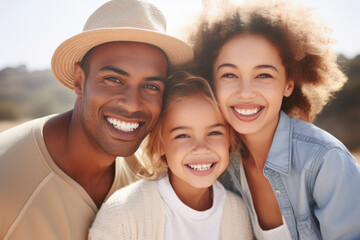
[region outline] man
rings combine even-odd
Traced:
[[[49,116],[28,122],[0,134],[0,239],[86,239],[88,230],[99,208],[111,193],[135,180],[138,165],[134,158],[125,159],[121,157],[133,155],[141,142],[153,127],[160,113],[165,82],[169,65],[180,65],[192,60],[192,50],[186,43],[165,34],[165,20],[161,12],[151,4],[138,0],[114,0],[103,5],[91,15],[86,24],[83,32],[63,42],[54,53],[52,60],[52,70],[57,80],[75,91],[77,98],[73,110],[61,114]]]

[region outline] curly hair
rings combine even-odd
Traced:
[[[163,107],[162,112],[155,126],[145,141],[143,150],[142,163],[147,170],[147,172],[142,173],[142,177],[143,177],[155,180],[157,179],[167,172],[168,167],[166,157],[160,155],[162,143],[163,143],[162,136],[163,129],[166,122],[167,114],[171,111],[174,104],[190,96],[200,94],[211,103],[217,116],[227,129],[229,134],[230,148],[234,147],[236,143],[236,139],[235,133],[233,130],[224,119],[222,115],[215,96],[209,83],[204,78],[196,76],[184,71],[178,71],[170,75],[163,99]]]
[[[313,15],[311,9],[288,0],[259,0],[239,6],[224,0],[221,6],[215,6],[211,9],[205,9],[196,20],[197,24],[193,24],[187,28],[187,40],[193,46],[198,74],[208,79],[213,88],[212,67],[222,46],[233,36],[244,33],[249,33],[262,35],[276,46],[286,71],[286,78],[294,80],[295,85],[292,95],[284,99],[281,107],[288,115],[307,121],[312,122],[316,116],[328,102],[335,92],[341,89],[347,80],[347,78],[340,69],[337,63],[337,57],[331,47],[332,40],[329,35],[329,28]]]

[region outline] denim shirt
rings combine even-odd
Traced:
[[[280,112],[280,118],[263,172],[265,177],[269,180],[280,208],[282,214],[285,219],[293,239],[360,239],[360,168],[355,159],[341,142],[326,132],[309,123],[290,117],[285,112]],[[239,154],[233,152],[227,171],[219,178],[226,188],[242,196],[243,195],[240,174],[240,159]],[[250,205],[246,198],[242,199],[250,210]],[[249,210],[252,223],[255,218]]]

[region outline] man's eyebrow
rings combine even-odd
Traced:
[[[146,81],[159,81],[165,84],[166,83],[166,79],[164,77],[160,76],[151,76],[153,77],[148,77],[147,76]]]
[[[125,71],[115,67],[111,66],[105,66],[101,68],[100,71],[112,71],[125,76],[129,76],[129,74]]]
[[[110,66],[105,66],[101,68],[100,71],[111,71],[115,72],[124,76],[130,76],[130,74],[123,70],[116,67]],[[160,81],[164,83],[164,85],[166,81],[164,77],[160,76],[151,76],[153,77],[148,77],[144,79],[147,81]]]
[[[276,71],[277,72],[278,72],[277,68],[275,66],[266,64],[262,64],[264,65],[259,65],[255,67],[256,69],[269,68],[270,68]]]

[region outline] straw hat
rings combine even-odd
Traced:
[[[161,49],[167,56],[168,60],[171,65],[180,65],[191,61],[193,57],[193,52],[190,46],[184,42],[165,33],[166,27],[166,21],[162,13],[153,4],[140,0],[113,0],[106,3],[100,7],[90,16],[85,25],[82,33],[76,35],[63,42],[55,51],[52,58],[51,67],[55,78],[67,87],[73,90],[74,67],[77,62],[81,61],[84,56],[89,50],[98,45],[109,42],[120,41],[129,41],[145,43],[153,45]]]

